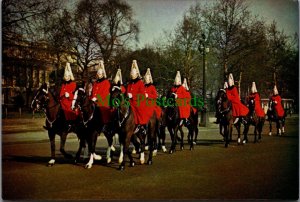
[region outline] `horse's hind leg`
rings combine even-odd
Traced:
[[[281,136],[281,132],[280,123],[278,119],[276,122],[277,133],[277,137],[278,135]]]
[[[160,129],[160,135],[159,139],[161,140],[161,148],[163,152],[167,152],[167,150],[165,144],[166,135],[165,130],[165,126],[160,126],[159,131]]]
[[[61,137],[60,147],[60,151],[64,156],[64,157],[68,159],[72,159],[73,157],[72,155],[67,153],[64,148],[65,146],[66,140],[68,133],[66,132],[62,132]]]
[[[191,139],[190,144],[190,150],[193,150],[194,148],[193,133],[194,135],[194,126],[191,124],[188,131],[190,135]]]
[[[175,133],[175,129],[172,129],[174,128],[168,126],[168,130],[170,134],[171,140],[171,145],[169,153],[171,154],[175,152],[176,144],[176,140],[177,142],[175,135],[176,135]]]
[[[282,118],[282,135],[284,135],[285,131],[285,118]]]
[[[48,132],[48,136],[50,141],[51,153],[51,158],[47,165],[49,166],[53,166],[55,163],[55,133],[49,130]]]
[[[82,153],[82,148],[86,147],[85,146],[85,139],[81,137],[80,140],[79,147],[75,157],[75,163],[74,161],[75,165],[78,161],[79,162],[81,151]]]
[[[124,137],[123,146],[123,158],[121,164],[120,162],[119,170],[123,170],[125,169],[125,165],[126,155],[128,155],[130,161],[130,165],[131,167],[135,166],[135,162],[133,160],[131,152],[129,151],[129,147],[132,134],[130,135],[127,134],[125,139]]]

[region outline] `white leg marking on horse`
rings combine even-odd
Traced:
[[[52,164],[51,165],[55,163],[55,159],[51,159],[48,163],[48,164]]]
[[[148,151],[149,150],[149,146],[147,146],[149,145],[145,146],[145,151]]]
[[[140,163],[143,164],[145,163],[145,160],[144,153],[143,151],[140,155]]]
[[[279,135],[281,135],[281,129],[279,129]]]
[[[90,158],[88,163],[86,164],[85,168],[91,169],[90,168],[92,167],[94,156],[93,158],[93,154],[90,154]]]
[[[269,132],[269,136],[272,136],[272,132]]]
[[[110,150],[111,152],[111,147],[108,147],[107,150],[106,155],[107,163],[110,163],[111,161],[111,156],[110,158],[111,153]]]
[[[135,146],[132,151],[132,154],[136,154],[136,151]]]
[[[96,153],[93,153],[93,156],[95,160],[101,160],[102,159],[101,155],[97,155]]]
[[[164,144],[162,147],[163,152],[167,152],[167,150]]]
[[[157,154],[157,149],[153,150],[153,156],[156,156]]]
[[[285,129],[286,128],[282,127],[282,133],[285,133]]]
[[[241,141],[240,137],[239,139],[238,137],[238,143],[242,142]]]
[[[112,151],[115,151],[116,150],[114,146],[115,145],[111,145],[111,147],[110,147]]]
[[[123,150],[123,146],[121,143],[120,150],[119,163],[120,165],[123,161],[123,155],[124,157]]]

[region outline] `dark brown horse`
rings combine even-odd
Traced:
[[[249,119],[249,123],[248,121],[249,126],[252,125],[254,126],[254,143],[261,141],[261,135],[265,120],[265,117],[259,117],[255,112],[255,102],[254,98],[250,98],[248,102],[249,114],[250,118]],[[258,136],[257,138],[257,134],[258,132]]]
[[[191,114],[188,119],[188,124],[182,124],[183,120],[179,118],[179,109],[176,103],[174,95],[170,92],[169,93],[166,98],[167,100],[167,105],[165,110],[166,116],[166,125],[170,134],[172,143],[171,142],[171,147],[169,153],[171,154],[175,152],[176,150],[177,140],[180,140],[180,147],[182,151],[184,147],[184,134],[182,129],[183,125],[187,126],[188,132],[189,142],[190,146],[190,150],[193,150],[194,146],[195,139],[192,138],[194,138],[194,134],[198,135],[198,130],[197,126],[198,122],[198,115],[194,115],[191,111]],[[180,132],[181,137],[180,138],[176,137],[179,130]]]
[[[130,105],[129,104],[129,98],[124,95],[121,91],[121,88],[118,86],[113,86],[111,92],[111,98],[110,96],[111,106],[117,110],[117,116],[116,121],[118,129],[117,132],[119,135],[119,139],[123,156],[120,156],[121,160],[119,169],[124,171],[125,167],[125,163],[126,155],[128,155],[130,162],[130,166],[135,166],[131,152],[129,150],[129,146],[132,141],[136,147],[137,142],[135,140],[136,136],[140,144],[140,164],[144,164],[145,160],[144,156],[146,136],[140,133],[139,132],[135,134],[135,128],[134,115]],[[152,160],[155,138],[156,140],[156,126],[157,122],[155,111],[147,125],[147,133],[149,142],[149,155],[147,163],[152,165]]]
[[[72,155],[67,153],[64,148],[66,140],[68,133],[72,132],[76,133],[79,139],[83,136],[78,127],[73,127],[70,129],[66,127],[67,123],[59,101],[49,88],[45,82],[37,91],[35,95],[31,104],[32,110],[37,111],[41,110],[45,113],[46,119],[46,126],[48,129],[48,136],[50,141],[51,147],[51,159],[48,163],[48,166],[53,166],[55,163],[55,135],[58,134],[61,138],[60,148],[60,152],[64,155],[64,157],[69,159],[74,157]],[[73,125],[78,125],[79,121],[78,119]],[[84,146],[84,142],[80,141],[80,145]]]
[[[275,104],[270,98],[269,105],[267,113],[267,117],[269,122],[269,134],[271,137],[272,133],[272,122],[275,122],[276,124],[277,131],[277,135],[281,135],[285,133],[285,120],[286,114],[285,112],[283,117],[279,117],[275,109]]]
[[[81,113],[81,126],[83,133],[83,137],[88,144],[89,158],[89,160],[85,167],[86,168],[91,168],[93,164],[94,160],[101,160],[102,158],[101,156],[96,154],[95,152],[96,148],[97,138],[101,131],[103,126],[103,124],[101,121],[101,113],[99,109],[96,104],[91,100],[90,100],[88,95],[86,94],[86,90],[82,88],[78,88],[75,92],[74,99],[72,104],[72,108],[79,109],[80,109]],[[80,153],[79,151],[76,156],[76,160],[77,158],[78,160]],[[79,148],[80,152],[81,151],[82,147]],[[112,137],[111,139],[111,144],[112,142]]]
[[[239,145],[241,143],[240,136],[240,132],[241,124],[245,125],[244,126],[244,127],[243,136],[244,134],[243,144],[244,144],[249,141],[248,140],[247,135],[249,128],[248,121],[249,117],[235,117],[232,114],[232,103],[228,100],[225,89],[220,89],[217,94],[215,101],[216,101],[216,105],[217,115],[220,121],[219,127],[220,131],[220,133],[224,138],[225,143],[225,147],[228,147],[229,144],[232,139],[232,132],[233,124],[237,130],[238,134],[238,139],[237,141]],[[238,118],[238,120],[235,124],[234,121]]]

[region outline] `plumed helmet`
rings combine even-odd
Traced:
[[[120,67],[117,71],[117,72],[113,81],[115,83],[113,84],[118,84],[119,81],[121,85],[123,84],[122,79],[122,75]]]
[[[146,84],[153,83],[153,81],[151,73],[150,68],[147,68],[147,70],[144,77],[145,83]]]
[[[188,91],[189,91],[189,88],[187,83],[187,79],[185,77],[183,83],[184,84],[182,84],[184,88]]]
[[[258,92],[257,91],[256,85],[255,82],[252,82],[251,92],[254,93]]]
[[[279,94],[277,88],[275,84],[273,91],[273,94],[276,95],[278,95]]]
[[[132,62],[131,70],[130,74],[132,79],[134,79],[138,77],[141,78],[140,72],[138,67],[137,62],[138,61],[134,60]]]
[[[181,78],[180,71],[177,71],[177,73],[174,81],[174,85],[181,85],[182,83],[181,82]]]
[[[98,66],[97,74],[98,78],[102,79],[100,78],[106,78],[106,76],[107,78],[106,73],[103,60],[100,60],[99,64],[98,65]]]
[[[74,80],[75,80],[72,72],[71,67],[69,62],[67,62],[65,67],[64,76],[64,80],[66,81],[70,80],[69,79],[73,81]]]
[[[228,88],[228,84],[226,80],[224,83],[223,89],[227,89]]]
[[[233,86],[234,84],[234,79],[232,73],[230,73],[228,79],[228,83],[229,87]]]

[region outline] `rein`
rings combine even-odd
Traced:
[[[122,125],[129,116],[130,111],[130,107],[128,107],[124,116],[122,120],[120,121],[121,120],[118,121],[119,125],[120,128]],[[118,107],[117,113],[118,111],[118,116],[119,118],[121,113],[120,112],[120,107]]]

